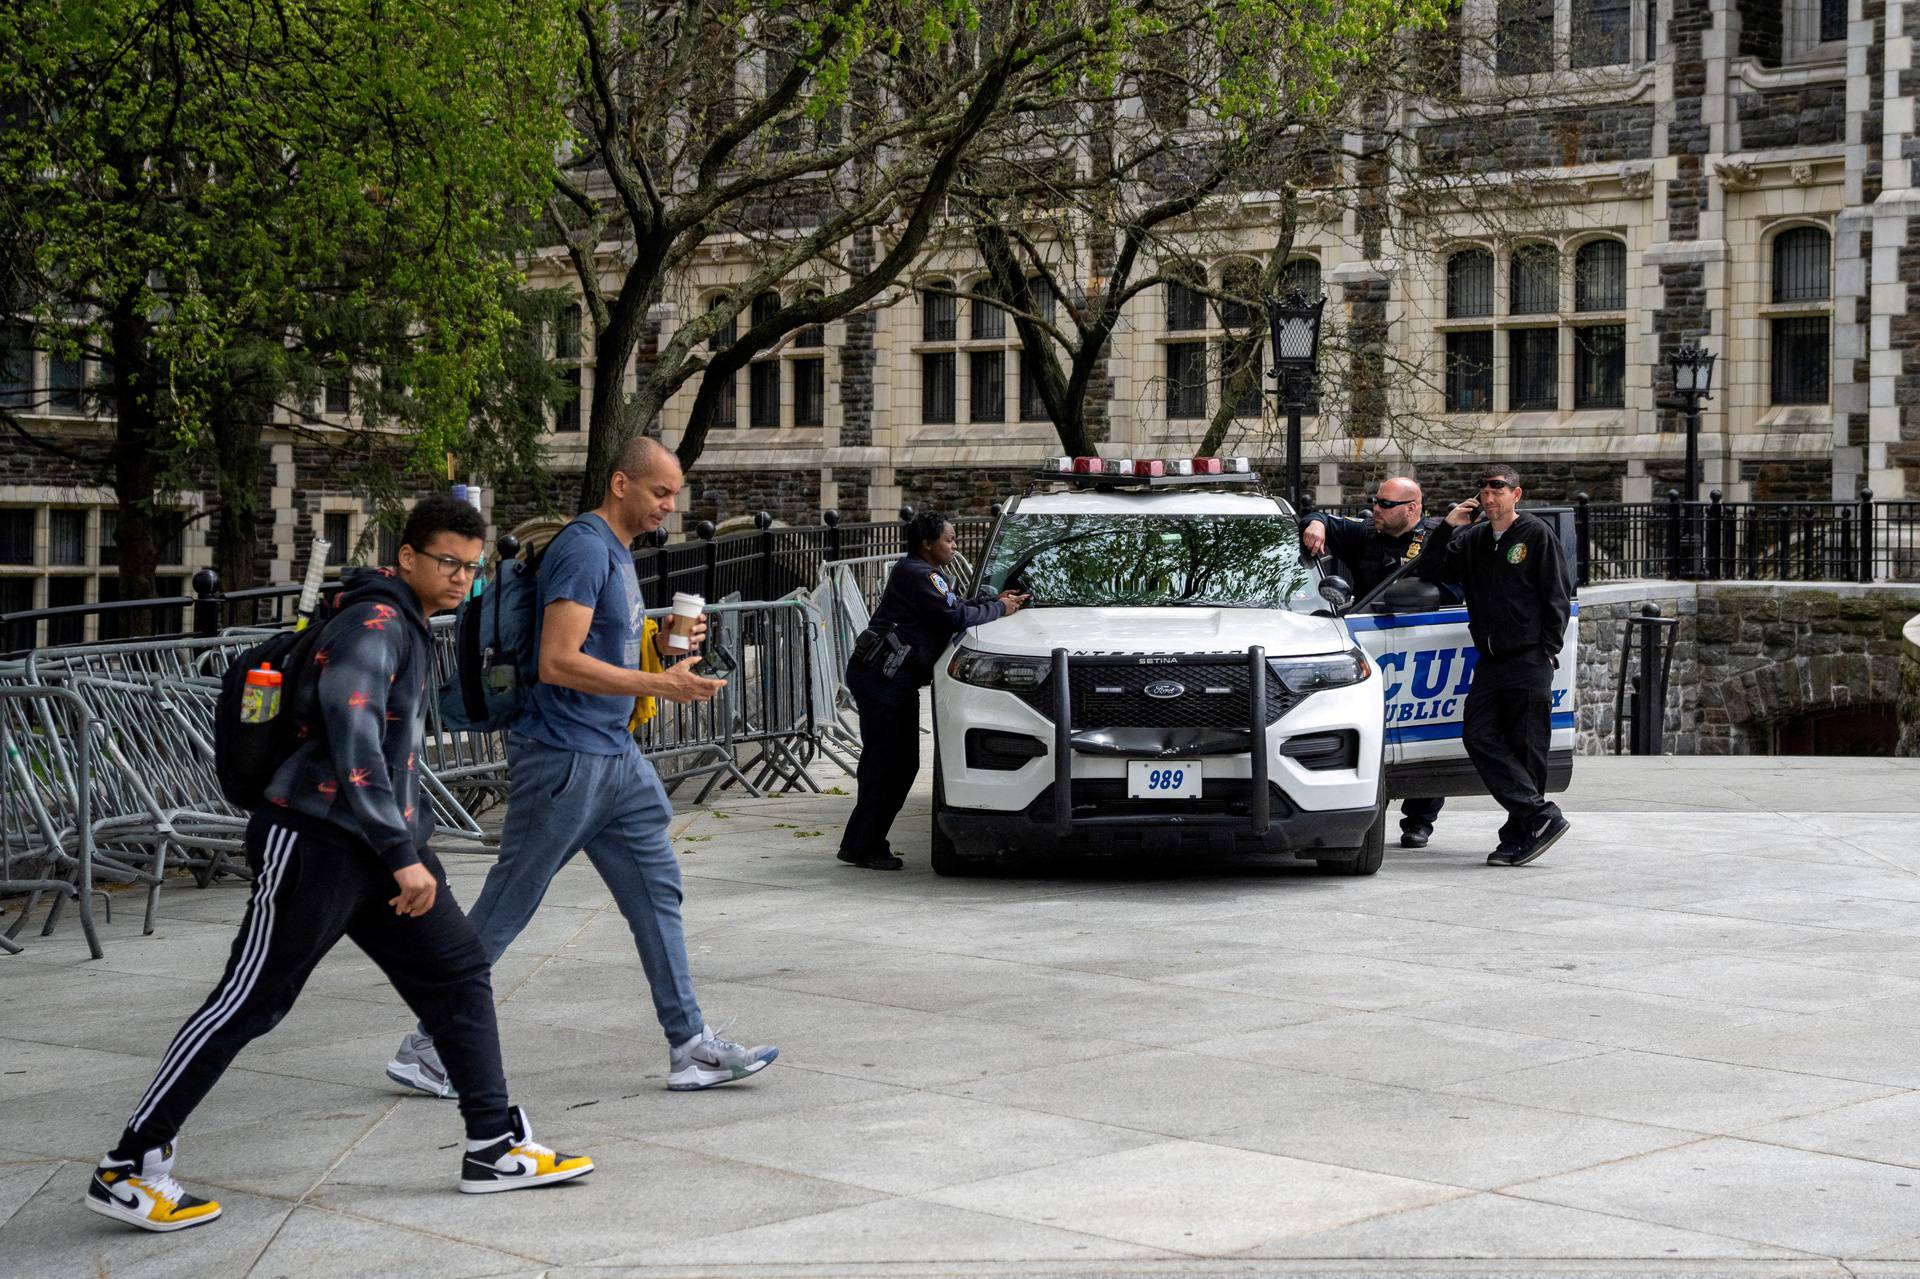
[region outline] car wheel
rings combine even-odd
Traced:
[[[1388,818],[1388,811],[1384,801],[1377,810],[1375,823],[1369,829],[1355,856],[1345,859],[1316,859],[1320,872],[1331,875],[1354,876],[1371,876],[1380,869],[1384,861]]]

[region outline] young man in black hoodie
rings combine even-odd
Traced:
[[[431,654],[427,615],[459,604],[479,568],[485,525],[473,508],[444,496],[420,501],[406,522],[396,568],[347,572],[337,614],[327,625],[306,677],[318,722],[298,725],[303,743],[277,772],[247,830],[246,850],[255,883],[222,979],[179,1031],[115,1147],[96,1169],[85,1198],[89,1209],[150,1231],[173,1231],[206,1223],[220,1215],[219,1204],[188,1194],[171,1178],[176,1133],[241,1049],[283,1018],[318,962],[346,935],[375,960],[442,1046],[449,1073],[457,1085],[467,1138],[459,1189],[472,1193],[517,1189],[579,1177],[594,1168],[589,1158],[559,1154],[533,1141],[526,1115],[507,1100],[486,954],[451,896],[440,862],[426,846],[434,824],[417,777]]]
[[[1440,557],[1422,557],[1422,576],[1463,583],[1470,631],[1478,656],[1464,712],[1463,743],[1484,784],[1509,815],[1488,865],[1520,866],[1540,857],[1570,826],[1556,805],[1546,798],[1552,706],[1552,685],[1570,614],[1570,599],[1560,546],[1547,523],[1517,507],[1523,493],[1519,475],[1512,466],[1496,465],[1484,470],[1477,497],[1461,501],[1447,515],[1449,538]]]

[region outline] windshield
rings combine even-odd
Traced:
[[[1004,520],[984,570],[983,584],[995,593],[1010,586],[1033,591],[1035,606],[1198,606],[1264,608],[1284,607],[1311,590],[1312,574],[1299,563],[1300,548],[1294,522],[1280,515],[1010,515]]]

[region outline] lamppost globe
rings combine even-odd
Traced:
[[[1691,397],[1710,398],[1712,374],[1716,357],[1714,353],[1695,344],[1689,344],[1676,349],[1669,358],[1673,368],[1676,392]]]
[[[1287,474],[1287,498],[1296,514],[1301,508],[1301,421],[1317,375],[1319,338],[1325,296],[1311,297],[1296,288],[1285,299],[1269,298],[1267,302],[1274,374],[1288,425]]]

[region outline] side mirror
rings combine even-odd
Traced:
[[[1337,575],[1329,575],[1322,579],[1318,588],[1318,593],[1329,605],[1336,615],[1342,614],[1353,604],[1354,594],[1351,584],[1345,579]]]

